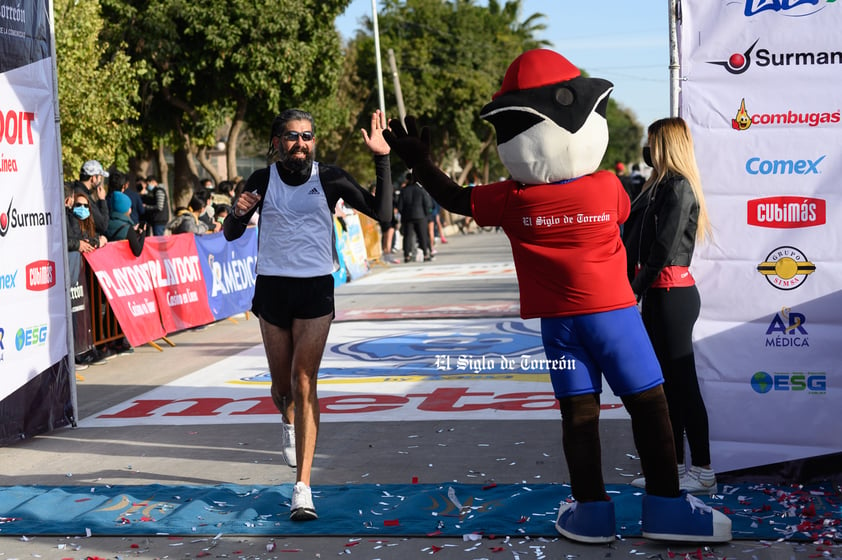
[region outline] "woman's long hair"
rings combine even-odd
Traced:
[[[654,169],[642,188],[644,192],[654,185],[662,181],[669,174],[679,175],[685,178],[690,185],[699,206],[699,212],[696,235],[697,241],[702,241],[711,235],[711,225],[707,211],[698,168],[695,157],[693,140],[689,128],[684,120],[679,117],[674,117],[657,120],[648,127],[648,143]]]
[[[84,197],[86,204],[87,202],[90,215],[84,220],[79,219],[82,232],[88,239],[96,240],[98,243],[99,237],[96,231],[96,226],[93,217],[91,206],[92,206],[92,202],[88,194],[81,190],[78,189],[73,192],[74,205],[80,197]]]

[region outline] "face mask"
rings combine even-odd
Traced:
[[[74,215],[80,219],[80,220],[84,220],[90,217],[90,211],[88,207],[81,206],[79,207],[75,207],[73,210]]]
[[[653,167],[655,167],[654,166],[651,159],[651,151],[649,146],[645,146],[642,150],[642,156],[643,160],[648,166]]]

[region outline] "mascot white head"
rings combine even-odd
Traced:
[[[514,180],[527,185],[551,183],[578,178],[596,172],[609,143],[606,110],[613,84],[603,79],[583,77],[579,70],[562,55],[548,49],[536,49],[525,52],[512,62],[505,75],[501,89],[493,95],[493,100],[482,109],[480,116],[496,128],[498,150],[501,160]]]

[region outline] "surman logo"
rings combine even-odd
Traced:
[[[800,286],[810,274],[816,271],[816,265],[809,261],[799,249],[789,246],[781,246],[769,253],[764,261],[757,265],[757,271],[764,276],[771,285],[780,290],[792,290]]]
[[[737,75],[745,72],[749,67],[751,63],[751,54],[759,39],[758,39],[743,53],[734,53],[725,61],[710,61],[709,64],[719,65],[725,68],[729,73]]]

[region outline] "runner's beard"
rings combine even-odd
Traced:
[[[293,146],[290,150],[282,154],[280,158],[280,161],[283,166],[289,170],[298,173],[303,172],[311,167],[314,160],[313,150],[311,150],[306,147]],[[305,158],[292,157],[299,152],[305,153]]]

